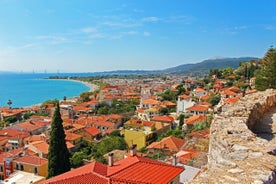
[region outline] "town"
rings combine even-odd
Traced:
[[[260,68],[259,61],[242,62],[239,68],[212,69],[207,76],[197,77],[165,74],[160,76],[110,77],[89,77],[73,78],[87,83],[93,87],[92,91],[83,93],[77,98],[65,98],[61,101],[55,100],[47,100],[42,105],[25,108],[11,108],[12,101],[7,101],[8,107],[0,107],[0,118],[2,129],[0,133],[0,179],[7,182],[13,181],[13,178],[24,177],[25,181],[36,183],[71,183],[75,181],[95,181],[95,183],[107,183],[111,181],[121,183],[130,183],[134,181],[141,183],[145,183],[149,181],[153,183],[184,183],[192,180],[205,170],[209,145],[210,126],[214,115],[220,113],[226,105],[235,103],[242,97],[256,92],[254,71]],[[59,105],[66,143],[70,156],[71,171],[46,180],[48,173],[48,151],[52,118],[58,102]]]

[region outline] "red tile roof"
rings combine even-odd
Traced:
[[[187,99],[185,100],[190,99],[190,98],[191,97],[185,94],[181,95],[178,97],[181,99]]]
[[[160,101],[152,99],[147,99],[143,101],[142,100],[142,104],[143,104],[150,105],[148,104],[153,105],[159,105],[160,103]]]
[[[44,154],[48,154],[49,144],[47,142],[43,141],[37,141],[30,143],[30,145],[34,145],[33,146]]]
[[[174,123],[174,118],[172,116],[168,116],[166,115],[164,116],[156,116],[151,119],[153,121],[168,122],[172,123],[173,121]]]
[[[185,140],[172,136],[167,137],[163,138],[160,142],[154,142],[148,146],[147,145],[147,149],[167,149],[171,151],[171,152],[175,152],[177,151],[184,145],[185,141]]]
[[[194,88],[194,92],[207,92],[205,90],[199,87],[198,86],[195,90]]]
[[[20,163],[24,163],[38,166],[43,165],[48,163],[48,160],[43,158],[41,158],[37,156],[30,155],[26,155],[15,159],[14,162]]]
[[[90,128],[85,128],[84,131],[85,131],[89,134],[94,136],[100,133],[101,133],[101,131],[94,127],[88,127]]]
[[[239,99],[239,98],[237,95],[236,97],[228,98],[226,98],[223,100],[225,104],[227,104],[236,103]]]
[[[134,157],[129,157],[114,163],[114,166],[107,166],[97,162],[95,162],[73,170],[52,178],[42,183],[45,184],[55,184],[88,183],[99,184],[130,183],[128,184],[153,183],[162,184],[167,183],[172,180],[184,170],[184,168],[171,165],[157,161],[141,157],[133,156]]]
[[[81,183],[94,184],[108,184],[108,178],[105,177],[107,171],[107,166],[97,162],[93,162],[93,163],[86,165],[57,176],[50,179],[42,183],[47,184],[77,184]]]
[[[195,131],[188,134],[189,137],[202,138],[208,138],[210,134],[210,129],[204,129],[206,130]]]
[[[192,116],[186,119],[185,120],[185,124],[193,125],[197,123],[197,122],[204,121],[205,120],[205,116],[199,115],[194,115],[196,116]]]
[[[69,141],[73,141],[81,138],[82,136],[78,134],[72,133],[67,132],[69,131],[65,131],[66,136],[65,140]]]
[[[172,102],[168,101],[166,101],[162,102],[163,105],[168,106],[176,106],[176,104]]]
[[[114,173],[110,176],[112,182],[131,183],[135,184],[142,183],[148,183],[161,184],[168,183],[172,180],[184,170],[184,168],[180,167],[174,166],[153,160],[141,157],[134,157],[135,161],[134,162],[132,156],[121,161],[120,164],[126,163],[125,164],[129,166]],[[132,162],[132,164],[128,163]],[[113,167],[108,167],[111,168]]]
[[[201,97],[200,100],[204,100],[202,101],[207,100],[212,97],[209,95],[205,95]]]
[[[186,108],[186,110],[193,111],[198,111],[203,112],[208,110],[208,107],[207,107],[203,105],[196,105]]]

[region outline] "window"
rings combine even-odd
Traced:
[[[20,164],[16,163],[16,170],[19,170],[19,165]]]
[[[23,171],[24,169],[24,165],[21,164],[20,166],[20,170]]]
[[[3,172],[3,166],[1,164],[0,168],[0,172]]]
[[[36,166],[34,169],[34,174],[38,174],[38,170]]]

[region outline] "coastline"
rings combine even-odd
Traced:
[[[92,92],[98,89],[99,87],[96,85],[91,83],[78,80],[70,79],[42,79],[45,80],[59,80],[68,81],[81,83],[88,87],[89,89],[88,93],[89,92]],[[34,104],[30,105],[21,107],[22,108],[31,108],[37,106],[41,106],[43,102],[40,103],[36,104]],[[80,97],[78,96],[80,95],[76,96],[67,97],[67,101],[76,101],[76,98]],[[62,101],[61,99],[60,101]]]

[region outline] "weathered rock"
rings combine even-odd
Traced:
[[[224,106],[222,114],[215,115],[210,129],[210,140],[207,170],[190,183],[271,183],[276,183],[276,156],[268,154],[267,150],[272,144],[272,139],[266,140],[256,135],[254,128],[260,129],[261,127],[267,130],[272,124],[265,127],[262,125],[258,126],[262,121],[263,116],[276,105],[276,90],[267,90],[264,92],[260,92],[246,96],[240,99],[236,104]],[[276,121],[275,120],[275,126],[271,127],[272,131],[276,131]],[[268,118],[268,120],[275,119],[275,118]],[[276,137],[272,134],[271,138]],[[267,123],[267,119],[263,121]],[[273,139],[276,143],[276,138]]]

